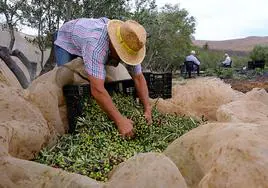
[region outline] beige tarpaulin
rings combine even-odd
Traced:
[[[148,153],[144,154],[139,154],[131,158],[125,162],[118,165],[112,172],[107,183],[107,188],[167,188],[187,188],[185,181],[180,172],[173,162],[168,158],[164,155],[159,153]]]
[[[88,76],[85,70],[83,62],[81,58],[77,58],[75,59],[69,63],[64,65],[60,70],[63,73],[60,73],[57,79],[67,79],[71,80],[72,79],[74,83],[87,83]],[[111,66],[105,66],[106,76],[106,82],[116,81],[120,80],[131,79],[131,77],[124,65],[120,63],[119,64],[117,67]],[[68,71],[66,69],[72,70],[67,74]],[[71,72],[73,73],[71,76]]]
[[[262,89],[253,89],[253,90],[241,96],[232,102],[221,105],[216,112],[218,122],[226,122],[224,123],[210,123],[202,125],[179,138],[170,145],[168,147],[164,153],[176,164],[185,179],[189,187],[200,187],[204,188],[211,187],[221,188],[226,187],[231,188],[244,187],[242,188],[263,187],[268,187],[268,153],[266,152],[268,148],[267,144],[268,140],[268,95],[266,91]]]
[[[266,121],[268,117],[268,95],[264,89],[258,89],[256,88],[251,91],[247,93],[242,97],[240,99],[230,103],[220,106],[217,111],[217,120],[221,122],[231,121],[232,122],[241,122],[256,123],[260,123]]]
[[[15,188],[33,187],[38,188],[62,188],[81,187],[96,188],[107,187],[105,188],[120,187],[130,184],[128,187],[174,187],[186,187],[184,179],[175,165],[172,161],[162,154],[153,153],[143,154],[137,156],[127,161],[114,171],[109,180],[106,184],[99,182],[87,177],[67,172],[26,160],[32,159],[46,144],[53,144],[58,135],[64,134],[67,130],[66,109],[62,90],[62,86],[71,83],[76,83],[76,79],[74,73],[65,67],[56,67],[55,69],[41,76],[35,80],[27,90],[10,86],[5,75],[0,71],[1,82],[0,80],[0,144],[0,187]]]
[[[181,85],[180,84],[173,86],[172,93],[172,98],[165,100],[151,100],[152,105],[156,104],[157,108],[162,112],[173,113],[180,115],[184,115],[191,116],[201,119],[203,116],[203,119],[207,119],[211,121],[216,121],[216,112],[218,108],[222,105],[233,101],[237,99],[244,94],[233,90],[230,85],[226,84],[221,80],[216,78],[212,78],[204,77],[206,78],[191,79]]]
[[[0,82],[4,83],[9,86],[20,88],[22,88],[19,82],[15,76],[3,61],[0,58]]]
[[[169,145],[164,153],[176,164],[186,181],[188,186],[192,188],[198,187],[207,188],[205,187],[222,188],[231,188],[244,187],[242,188],[268,187],[268,155],[267,151],[268,133],[267,120],[266,125],[262,125],[245,123],[212,123],[200,126],[186,134]]]
[[[1,83],[0,84],[0,108],[1,106],[0,115],[0,138],[0,142],[11,155],[21,158],[25,159],[29,159],[33,158],[35,153],[39,151],[48,141],[51,136],[51,133],[47,126],[47,123],[39,109],[25,99],[23,90],[12,87],[9,87]]]

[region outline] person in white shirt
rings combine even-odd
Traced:
[[[188,55],[185,59],[186,70],[188,73],[189,78],[191,78],[191,72],[194,70],[198,71],[197,72],[198,77],[199,75],[199,70],[200,62],[195,55],[196,55],[196,52],[193,50],[192,50],[190,55]]]
[[[226,52],[225,55],[225,60],[221,63],[223,67],[231,67],[231,65],[232,61],[230,57]]]
[[[195,64],[199,66],[200,65],[200,61],[195,57],[196,53],[194,50],[192,50],[190,55],[188,56],[187,56],[185,60],[187,61],[191,61]]]

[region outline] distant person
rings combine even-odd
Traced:
[[[232,61],[230,57],[226,52],[225,54],[225,59],[222,63],[221,61],[221,66],[224,67],[231,67]]]
[[[190,55],[188,55],[185,59],[186,72],[188,73],[188,77],[191,78],[191,72],[193,71],[197,71],[197,75],[199,76],[199,70],[200,62],[196,56],[196,52],[193,50],[192,50]]]

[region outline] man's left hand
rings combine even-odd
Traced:
[[[135,83],[135,87],[137,90],[138,95],[144,107],[144,116],[148,124],[152,124],[152,120],[151,107],[149,103],[149,100],[148,89],[146,81],[142,73],[141,73],[134,76],[133,75],[133,79]]]
[[[151,110],[146,110],[144,113],[145,118],[147,122],[149,125],[152,124],[152,119]]]

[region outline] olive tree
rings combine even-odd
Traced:
[[[194,32],[195,26],[195,21],[193,17],[189,16],[188,12],[184,9],[180,9],[178,5],[166,5],[159,11],[156,6],[153,6],[155,2],[151,1],[149,4],[143,3],[143,8],[139,8],[140,11],[136,11],[134,15],[134,19],[136,19],[143,24],[145,28],[148,33],[147,48],[147,52],[146,57],[143,64],[144,68],[153,71],[174,71],[179,69],[179,65],[182,63],[185,56],[188,52],[191,47],[191,37]]]
[[[81,14],[85,17],[91,18],[106,17],[107,17],[111,19],[118,19],[126,15],[127,13],[127,3],[131,0],[112,0],[114,1],[108,0],[97,0],[99,1],[93,0],[83,0],[83,14]]]
[[[26,20],[25,19],[24,14],[28,7],[27,1],[23,0],[0,0],[0,14],[4,15],[6,22],[7,27],[10,35],[10,42],[8,47],[4,46],[0,46],[0,57],[6,64],[14,74],[17,78],[23,88],[27,88],[29,84],[29,82],[21,69],[13,59],[12,56],[15,56],[20,59],[23,64],[25,65],[28,70],[30,74],[30,79],[33,80],[35,75],[36,71],[37,64],[35,62],[31,62],[21,51],[17,49],[13,50],[13,49],[15,42],[15,29],[19,22],[22,23]]]
[[[12,50],[14,46],[15,40],[14,30],[18,22],[22,22],[23,20],[23,10],[25,10],[27,4],[25,0],[0,0],[0,14],[4,15],[6,21],[7,27],[8,25],[8,30],[10,34],[10,38],[11,38],[9,46],[9,50]]]
[[[256,46],[255,46],[253,50],[252,50],[250,54],[250,58],[254,61],[266,60],[264,61],[268,62],[268,46],[264,46],[258,45]]]

